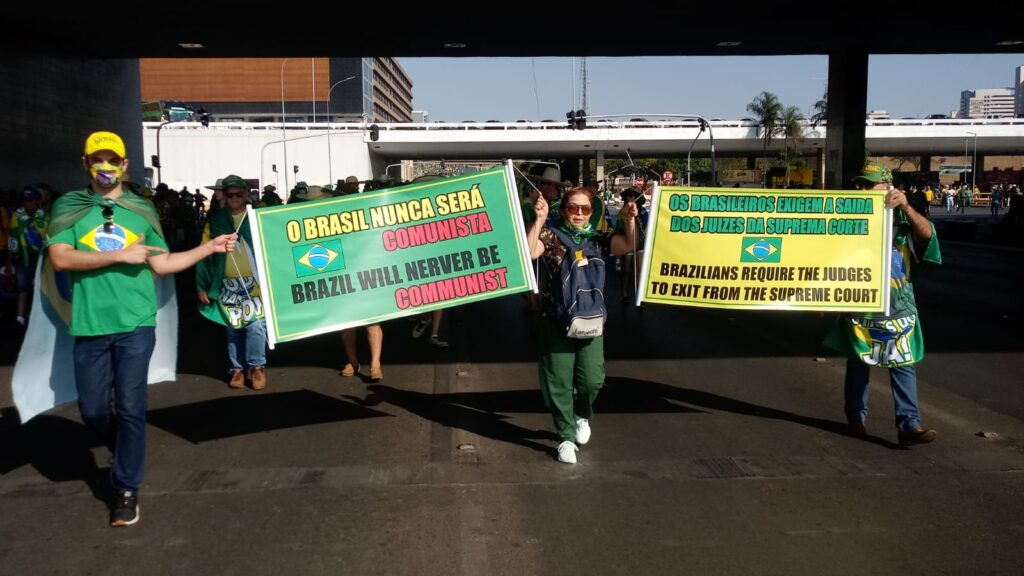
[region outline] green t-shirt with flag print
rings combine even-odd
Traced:
[[[97,336],[129,332],[137,328],[156,325],[157,302],[153,275],[148,265],[117,264],[94,270],[72,273],[72,311],[70,333],[74,336]],[[90,209],[72,225],[53,236],[49,244],[68,244],[78,250],[97,252],[115,251],[136,243],[143,237],[146,245],[168,249],[161,234],[153,228],[151,222],[135,213],[118,205],[113,206],[113,225],[109,231],[104,230],[105,219],[98,204]]]

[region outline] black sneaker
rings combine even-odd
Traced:
[[[111,515],[111,526],[115,527],[132,525],[138,522],[139,518],[138,496],[131,492],[125,491],[116,495],[112,506]]]

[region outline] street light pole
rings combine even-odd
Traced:
[[[976,186],[976,179],[977,157],[977,133],[974,133],[974,151],[972,167],[972,191]]]
[[[972,177],[972,192],[976,182],[976,176],[977,154],[977,133],[973,132],[966,132],[974,137],[974,151],[972,163],[971,167]],[[965,157],[967,154],[967,140],[965,137]]]
[[[284,78],[283,76],[285,64],[288,62],[288,58],[284,58],[281,65],[280,72],[281,101],[282,119],[282,144],[284,156],[284,166],[288,167],[287,154],[287,141],[285,107]],[[287,195],[288,191],[288,184],[287,169],[284,173],[285,179],[285,185],[284,190]]]
[[[331,148],[331,122],[332,120],[330,112],[331,95],[334,88],[340,84],[353,79],[357,76],[350,76],[334,83],[329,89],[327,101],[327,121],[328,125],[327,136],[328,148],[329,170],[329,183],[334,184]]]
[[[162,181],[161,176],[161,170],[162,162],[160,144],[160,134],[163,127],[168,124],[172,123],[172,121],[164,121],[158,126],[156,138],[157,156],[158,164],[160,164],[156,167],[157,173],[157,182],[158,186]]]

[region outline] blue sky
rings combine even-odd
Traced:
[[[674,57],[588,58],[590,114],[625,114],[631,116],[661,113],[700,114],[709,118],[736,119],[747,116],[746,105],[763,90],[775,93],[785,105],[796,105],[807,115],[826,89],[828,59],[824,56],[790,56],[782,57]],[[565,120],[565,113],[574,107],[573,58],[401,58],[401,62],[414,82],[414,109],[429,111],[431,120],[453,121],[472,120]],[[894,117],[917,117],[957,110],[962,89],[1011,87],[1015,66],[1024,65],[1024,54],[1004,55],[871,56],[869,67],[868,109],[886,109]]]

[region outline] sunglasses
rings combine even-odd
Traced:
[[[241,192],[235,192],[233,193],[224,193],[225,198],[236,198],[245,196],[245,194]]]
[[[102,217],[107,220],[103,225],[104,233],[111,233],[114,225],[113,220],[113,206],[104,206],[102,209]]]
[[[577,214],[586,216],[592,214],[592,207],[588,205],[584,205],[568,204],[565,208],[567,214]]]

